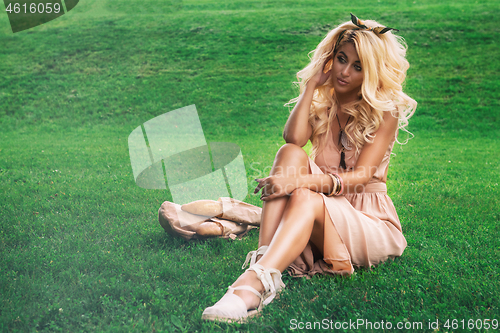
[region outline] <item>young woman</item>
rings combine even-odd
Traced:
[[[393,203],[387,195],[386,180],[390,155],[399,129],[405,129],[417,103],[401,90],[409,64],[405,58],[406,48],[402,39],[375,21],[361,21],[351,14],[351,20],[330,31],[317,47],[310,64],[298,73],[301,94],[290,103],[296,103],[285,126],[283,135],[286,142],[278,151],[269,177],[259,179],[255,194],[262,188],[263,209],[258,250],[250,252],[244,265],[250,260],[250,267],[233,284],[223,298],[203,312],[202,318],[207,320],[242,321],[253,315],[270,302],[284,285],[281,280],[281,272],[288,268],[292,275],[301,276],[319,273],[352,275],[355,266],[370,267],[391,258],[401,255],[407,244]],[[310,139],[312,143],[312,153],[310,158],[302,148]]]

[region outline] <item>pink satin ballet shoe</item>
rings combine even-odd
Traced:
[[[245,322],[250,318],[258,314],[264,306],[268,304],[275,298],[276,294],[285,286],[281,279],[281,272],[274,268],[266,269],[259,264],[255,264],[246,270],[252,270],[256,272],[258,278],[264,286],[264,293],[262,294],[252,287],[246,285],[234,287],[228,287],[228,292],[214,305],[205,309],[202,315],[202,319],[207,320],[228,322],[229,323],[236,322],[241,323]],[[251,292],[260,298],[259,306],[255,309],[248,310],[244,301],[238,296],[234,294],[234,290],[246,290]]]

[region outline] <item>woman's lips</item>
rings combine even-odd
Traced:
[[[338,83],[341,85],[343,85],[343,86],[348,84],[349,83],[339,78],[337,78]]]

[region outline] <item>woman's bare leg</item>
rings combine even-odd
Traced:
[[[282,218],[267,251],[258,262],[265,268],[275,268],[282,272],[301,254],[309,241],[310,241],[323,252],[324,230],[325,223],[332,223],[328,214],[325,214],[325,206],[321,195],[308,189],[298,188],[291,195],[284,210]],[[252,271],[247,271],[238,278],[232,286],[248,285],[251,286],[260,292],[264,291],[263,286],[256,276],[256,273]],[[248,291],[242,290],[237,290],[234,293],[243,299],[249,309],[257,307],[260,301],[258,297]]]
[[[323,251],[325,212],[325,207],[323,197],[319,194],[308,189],[302,188],[298,188],[292,194],[283,215],[282,221],[279,226],[266,252],[260,260],[259,264],[266,268],[275,268],[282,272],[302,253],[310,240],[320,251]]]
[[[279,150],[276,155],[270,175],[283,176],[300,175],[309,174],[308,157],[304,150],[299,146],[292,144],[284,144]],[[290,197],[286,196],[263,203],[262,217],[260,226],[259,239],[259,247],[265,245],[269,245],[281,221],[283,213]]]

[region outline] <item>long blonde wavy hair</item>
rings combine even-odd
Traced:
[[[333,52],[339,36],[342,38],[336,51],[345,43],[353,43],[357,51],[364,76],[360,99],[347,105],[343,105],[343,110],[352,117],[345,131],[349,139],[354,144],[357,154],[366,142],[372,142],[375,133],[383,121],[383,112],[391,112],[398,120],[398,128],[407,132],[408,119],[413,115],[417,105],[416,101],[402,91],[404,81],[409,64],[405,57],[407,47],[402,37],[395,35],[390,31],[383,34],[376,34],[372,31],[360,29],[350,21],[340,25],[328,33],[315,50],[311,51],[313,55],[309,64],[297,74],[301,95],[309,81],[318,71],[322,70],[327,61],[335,56]],[[338,104],[333,87],[333,74],[324,84],[316,89],[314,95],[310,110],[309,121],[313,128],[311,140],[313,147],[311,155],[312,160],[319,153],[329,135],[331,125],[337,113]],[[367,20],[362,23],[371,28],[382,26],[376,22]],[[289,101],[286,105],[297,103],[299,96]]]

